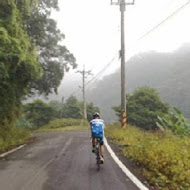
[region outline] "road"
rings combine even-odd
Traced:
[[[97,171],[97,167],[95,161],[95,155],[91,151],[91,145],[88,131],[68,131],[66,132],[59,131],[55,132],[45,132],[36,134],[37,140],[21,149],[0,160],[0,189],[3,190],[137,190],[138,188],[130,181],[113,160],[106,149],[105,151],[105,163],[101,167],[100,171]]]

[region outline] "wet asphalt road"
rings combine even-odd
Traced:
[[[105,150],[105,163],[101,167],[100,171],[97,171],[97,167],[95,161],[95,155],[91,153],[91,144],[88,131],[69,132],[63,132],[60,131],[56,132],[45,132],[36,134],[37,140],[33,143],[11,154],[4,159],[0,160],[0,189],[3,190],[136,190],[138,189],[126,176],[112,159],[108,152]]]

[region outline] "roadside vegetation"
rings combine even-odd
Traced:
[[[52,120],[71,117],[77,119],[81,118],[81,106],[76,98],[71,97],[67,105],[69,109],[65,109],[61,102],[54,102],[48,103],[38,100],[25,105],[23,105],[23,101],[29,97],[36,94],[45,96],[46,97],[51,93],[57,93],[57,90],[66,72],[77,67],[76,60],[74,56],[63,43],[65,36],[57,27],[56,21],[51,18],[51,10],[58,11],[59,9],[57,0],[45,1],[47,0],[31,0],[27,1],[23,0],[20,1],[10,0],[8,1],[0,1],[0,86],[0,151],[4,151],[13,146],[16,146],[26,141],[30,136],[29,131],[37,129],[47,124]],[[88,108],[93,110],[93,104],[90,103]],[[72,110],[70,104],[74,104]]]
[[[56,21],[50,17],[52,10],[58,10],[58,0],[52,0],[51,2],[43,0],[38,0],[20,1],[10,0],[8,1],[0,1],[0,80],[0,151],[6,149],[10,146],[19,144],[24,141],[28,137],[28,133],[23,127],[18,129],[16,125],[17,120],[21,117],[23,118],[22,103],[24,99],[33,94],[42,94],[46,96],[52,92],[57,92],[58,87],[61,82],[64,75],[70,68],[76,68],[77,64],[74,55],[61,43],[64,39],[64,36],[56,26]]]
[[[116,125],[110,125],[106,127],[106,135],[112,142],[117,144],[121,146],[123,154],[128,158],[134,161],[142,169],[142,173],[147,179],[150,184],[158,187],[163,190],[171,190],[182,189],[180,190],[190,189],[190,164],[189,160],[190,156],[190,141],[189,137],[179,137],[171,133],[171,131],[167,131],[164,133],[160,132],[156,132],[144,131],[136,127],[129,126],[126,130],[122,129],[120,125],[114,124]]]
[[[134,161],[142,169],[142,173],[146,178],[149,184],[162,190],[185,190],[190,189],[190,164],[189,160],[190,156],[190,122],[177,108],[171,108],[166,104],[163,103],[155,90],[147,87],[143,87],[138,89],[132,94],[128,96],[127,108],[129,112],[129,124],[137,126],[136,127],[128,126],[126,130],[122,129],[119,124],[114,124],[106,126],[106,136],[114,143],[118,144],[122,149],[123,155]],[[117,114],[118,114],[118,107],[114,107]]]
[[[83,122],[82,117],[83,110],[82,103],[73,96],[69,97],[65,102],[60,102],[55,100],[47,103],[41,100],[36,100],[30,103],[22,104],[27,97],[36,94],[48,96],[52,92],[56,93],[66,71],[77,66],[75,58],[71,52],[63,45],[64,35],[57,29],[56,22],[50,16],[52,10],[58,10],[58,0],[53,0],[49,1],[43,0],[18,1],[12,0],[7,1],[0,1],[0,104],[0,152],[2,152],[26,142],[30,137],[31,131],[62,130],[88,129],[88,121]],[[113,125],[108,125],[106,129],[106,134],[113,142],[122,146],[123,154],[134,161],[143,168],[143,173],[150,183],[164,190],[190,190],[190,121],[177,109],[171,107],[162,101],[158,94],[154,89],[146,87],[141,87],[126,96],[127,102],[126,106],[128,113],[128,121],[130,125],[135,127],[129,127],[123,131],[117,124]],[[87,103],[87,120],[91,120],[94,112],[99,112],[99,108],[91,103]],[[117,106],[113,108],[120,117],[120,107]]]
[[[13,148],[22,144],[25,144],[28,140],[30,137],[30,131],[25,129],[17,128],[11,128],[11,130],[10,130],[8,135],[6,135],[6,139],[0,138],[0,153],[7,151]]]
[[[90,130],[89,125],[88,121],[87,121],[80,119],[66,118],[62,118],[64,119],[56,119],[52,121],[47,125],[41,127],[37,130],[35,131],[38,132],[46,131],[63,130]]]
[[[2,131],[0,139],[0,152],[6,151],[6,150],[24,143],[27,142],[30,137],[31,132],[53,131],[54,130],[89,130],[89,122],[92,118],[93,113],[98,111],[99,113],[99,108],[93,105],[93,103],[87,103],[87,113],[88,111],[87,120],[83,120],[82,117],[83,104],[76,97],[72,96],[67,99],[65,103],[62,103],[58,101],[54,100],[47,103],[40,100],[36,100],[30,103],[24,104],[22,107],[22,115],[16,120],[15,118],[14,125],[6,132],[6,128]],[[3,134],[3,132],[6,133],[8,134]]]

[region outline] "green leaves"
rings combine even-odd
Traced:
[[[39,0],[38,8],[33,10],[30,15],[23,15],[26,24],[26,28],[27,32],[31,39],[33,43],[37,46],[38,50],[40,65],[42,66],[43,72],[42,78],[39,80],[32,80],[31,87],[41,94],[43,93],[46,95],[53,92],[57,93],[57,89],[60,83],[63,78],[65,72],[68,72],[69,68],[73,68],[77,67],[75,58],[63,44],[64,34],[61,33],[59,29],[57,29],[57,25],[55,20],[51,19],[49,15],[51,11],[51,7],[52,8],[58,9],[58,0]]]
[[[91,121],[93,118],[94,113],[97,112],[99,113],[100,111],[98,107],[96,106],[91,102],[92,103],[87,103],[87,117],[88,121]]]
[[[63,107],[63,117],[66,118],[82,118],[82,112],[81,112],[82,110],[80,106],[80,102],[75,98],[77,97],[71,96],[67,99],[67,100]]]
[[[55,114],[56,113],[54,109],[49,105],[40,100],[35,100],[34,102],[26,104],[24,107],[25,112],[25,116],[27,120],[35,127],[33,128],[37,128],[44,125],[49,123],[49,121],[50,121],[56,117]]]
[[[160,130],[164,131],[169,130],[170,130],[176,134],[179,135],[190,135],[190,121],[186,118],[184,116],[177,108],[173,107],[169,113],[163,116],[162,117],[158,116],[158,122],[156,122],[156,123]]]
[[[2,16],[0,22],[0,75],[0,111],[0,128],[1,132],[0,134],[0,138],[6,138],[14,123],[20,113],[19,108],[21,104],[21,99],[27,94],[29,89],[28,87],[30,83],[31,79],[36,79],[40,77],[41,73],[40,66],[38,63],[37,55],[35,49],[32,44],[27,34],[24,29],[21,15],[16,6],[14,1],[10,0],[9,3],[0,1],[0,15]]]
[[[153,129],[157,128],[156,123],[158,120],[157,116],[159,115],[161,116],[167,113],[168,113],[168,108],[167,104],[163,103],[160,98],[156,90],[145,86],[146,87],[141,87],[135,90],[133,94],[129,95],[127,95],[127,102],[126,106],[128,118],[128,122],[132,125],[134,125],[147,130]],[[116,112],[119,117],[120,115],[119,107],[113,107]]]
[[[167,105],[162,102],[158,94],[154,89],[147,87],[142,87],[134,91],[133,95],[130,95],[128,98],[127,106],[128,118],[130,124],[135,125],[144,129],[155,129],[156,127],[157,115],[162,115],[166,113],[167,113],[168,109]]]
[[[115,124],[106,126],[105,131],[106,135],[113,141],[118,144],[122,147],[123,154],[128,158],[133,160],[137,164],[142,167],[144,175],[151,185],[158,186],[158,187],[154,189],[175,190],[181,190],[190,189],[190,170],[189,172],[190,164],[189,160],[190,156],[190,148],[189,150],[190,143],[190,139],[187,137],[183,137],[181,138],[172,134],[171,131],[166,131],[166,133],[155,132],[153,133],[138,129],[139,128],[128,126],[127,130],[123,130],[120,126]]]

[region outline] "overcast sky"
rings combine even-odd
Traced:
[[[53,12],[53,18],[58,22],[58,27],[65,35],[64,43],[67,47],[75,56],[80,70],[85,63],[85,65],[87,70],[91,68],[93,73],[97,73],[99,71],[110,62],[120,49],[120,13],[119,6],[114,5],[110,5],[111,0],[59,0],[60,12]],[[136,0],[135,5],[126,7],[125,16],[125,33],[126,55],[126,60],[136,53],[143,51],[153,50],[160,51],[171,51],[177,48],[182,44],[186,42],[190,42],[190,27],[189,23],[190,13],[190,6],[189,4],[182,9],[176,14],[155,30],[141,40],[138,39],[174,12],[185,3],[189,2],[189,0]],[[120,66],[120,62],[116,59],[106,72],[110,72]]]

